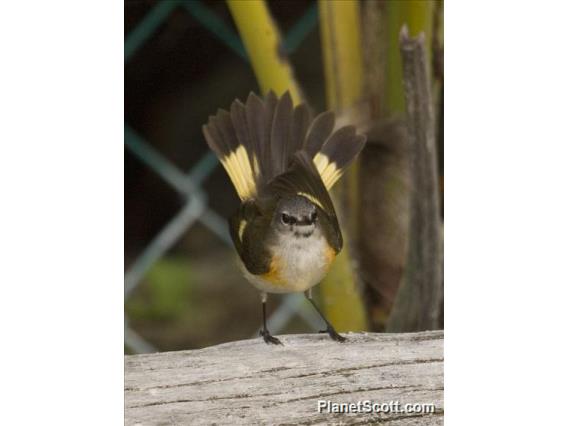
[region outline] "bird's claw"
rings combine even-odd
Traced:
[[[343,336],[336,332],[334,328],[332,326],[328,326],[328,328],[323,330],[320,330],[319,333],[327,333],[330,337],[332,339],[335,341],[342,343],[346,341],[347,339]]]
[[[267,344],[283,345],[280,340],[269,334],[268,330],[261,330],[259,334]]]

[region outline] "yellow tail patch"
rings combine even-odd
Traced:
[[[243,200],[254,198],[256,194],[256,189],[254,173],[249,158],[248,154],[244,146],[240,144],[237,149],[220,160],[235,188],[240,199]],[[255,156],[254,158],[255,168],[258,169],[257,165],[258,162]]]
[[[336,163],[330,163],[329,159],[325,154],[317,153],[313,159],[313,161],[318,171],[328,192],[341,176],[343,172],[343,170],[337,168]]]

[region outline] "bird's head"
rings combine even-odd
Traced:
[[[272,221],[275,229],[282,234],[291,234],[299,238],[306,238],[311,236],[318,225],[318,214],[316,206],[306,198],[299,195],[280,199],[276,206]]]

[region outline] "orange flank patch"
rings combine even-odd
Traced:
[[[281,268],[278,256],[274,256],[271,261],[269,270],[266,274],[261,275],[263,279],[269,282],[274,285],[286,285],[282,280],[280,272]]]
[[[330,246],[328,246],[325,254],[327,261],[328,268],[334,260],[336,256],[336,253],[334,249]]]

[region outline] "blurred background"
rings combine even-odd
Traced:
[[[251,90],[260,94],[259,71],[251,65],[249,43],[240,36],[257,16],[272,17],[265,23],[280,31],[279,55],[288,59],[296,84],[315,113],[331,108],[369,134],[369,142],[358,163],[335,195],[348,239],[346,254],[316,296],[339,330],[407,331],[443,327],[442,281],[417,291],[408,267],[412,259],[412,154],[406,127],[402,64],[398,45],[400,28],[407,23],[412,37],[424,31],[435,140],[436,203],[441,241],[443,189],[443,2],[433,1],[323,1],[307,0],[280,1],[162,0],[125,0],[125,352],[136,353],[197,348],[258,335],[261,318],[260,294],[242,278],[228,234],[227,219],[240,204],[225,172],[207,147],[200,128],[218,108],[227,108],[235,98],[245,99]],[[321,329],[322,323],[300,295],[268,296],[269,328],[273,334],[311,332]],[[355,97],[345,104],[334,100],[330,81],[340,73],[348,85],[358,80]],[[429,322],[411,321],[413,305],[399,294],[411,294],[429,308]],[[333,58],[343,61],[347,68],[331,69],[328,65]],[[348,57],[329,40],[345,40]],[[441,252],[429,260],[441,268],[442,257]],[[250,11],[250,20],[241,20]]]

